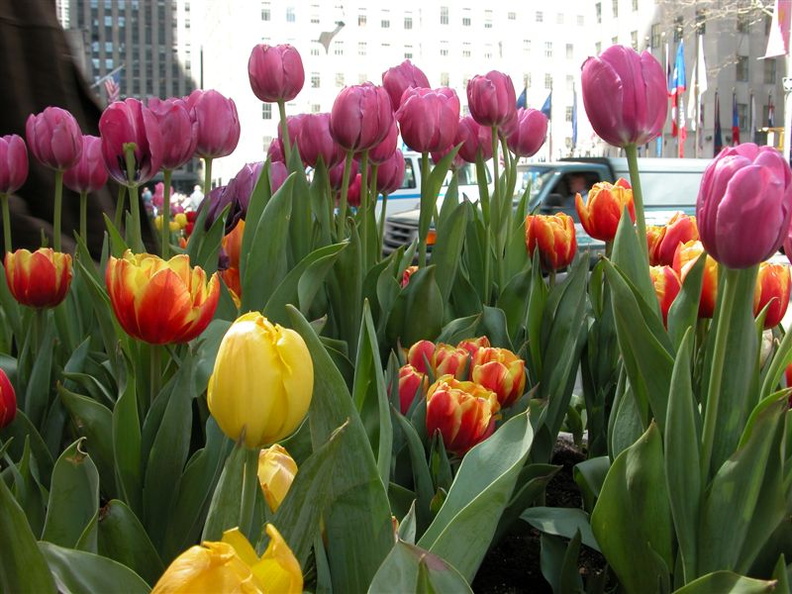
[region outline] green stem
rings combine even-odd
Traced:
[[[154,344],[149,345],[150,361],[150,390],[149,409],[152,406],[161,388],[162,373],[161,346]]]
[[[84,190],[80,194],[80,236],[83,240],[87,242],[87,200],[88,192]]]
[[[436,196],[427,196],[427,191],[429,172],[429,152],[423,152],[421,156],[421,189],[420,204],[419,227],[419,243],[418,247],[419,257],[419,267],[423,268],[426,264],[427,249],[427,245],[426,241],[428,232],[428,228],[431,224],[431,220],[430,209],[433,209],[437,198]]]
[[[63,178],[64,172],[61,170],[56,170],[55,175],[55,193],[54,206],[53,229],[53,247],[56,252],[61,252],[61,228],[62,208],[63,186]]]
[[[116,229],[120,232],[122,227],[123,219],[123,215],[125,206],[126,186],[120,184],[117,196],[116,211],[114,222]]]
[[[239,524],[240,528],[246,536],[250,537],[251,528],[256,498],[258,493],[259,485],[257,473],[258,469],[258,460],[260,450],[257,448],[252,450],[246,449],[245,454],[245,463],[244,467],[242,495],[240,505]]]
[[[46,322],[47,308],[35,308],[33,317],[34,335],[34,342],[36,357],[37,359],[42,351],[44,339],[44,335],[46,326]]]
[[[340,195],[339,211],[337,224],[338,226],[338,241],[342,240],[344,236],[345,221],[347,212],[348,193],[353,157],[353,151],[347,151],[342,179],[342,185]]]
[[[285,106],[284,100],[279,100],[278,105],[282,142],[283,146],[284,158],[287,168],[290,162],[291,152],[291,140],[289,136]]]
[[[137,181],[136,177],[136,162],[134,154],[135,147],[134,143],[128,143],[124,145],[124,153],[125,157],[127,178],[129,185],[130,202],[131,224],[131,228],[127,230],[130,246],[135,253],[142,253],[144,249],[141,232],[141,223]]]
[[[209,157],[204,157],[204,184],[203,191],[205,196],[209,196],[208,195],[211,189],[212,171],[212,166],[213,158]]]
[[[361,174],[360,199],[360,212],[362,216],[361,237],[362,248],[361,252],[362,262],[362,268],[364,275],[368,268],[368,248],[369,226],[369,213],[370,203],[368,197],[368,157],[369,151],[365,150],[362,155],[360,164]]]
[[[164,185],[163,196],[162,221],[161,230],[161,253],[164,260],[169,259],[170,235],[170,191],[172,172],[169,168],[163,171],[163,181]]]
[[[643,257],[648,267],[648,246],[646,236],[646,228],[644,206],[639,172],[637,146],[633,144],[624,147],[625,152],[628,162],[628,167],[630,174],[630,182],[632,187],[639,243]]]
[[[10,218],[9,197],[7,193],[0,193],[0,204],[2,207],[3,229],[4,235],[4,247],[6,253],[11,253],[12,249],[11,227]]]

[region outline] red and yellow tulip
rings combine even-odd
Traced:
[[[627,208],[631,221],[635,221],[635,211],[633,194],[630,184],[621,177],[614,185],[608,182],[599,182],[594,185],[589,192],[585,203],[580,195],[576,195],[576,209],[584,230],[593,238],[608,242],[613,241],[624,209]]]
[[[681,282],[679,276],[671,266],[664,265],[662,266],[650,266],[650,272],[651,278],[659,303],[664,325],[666,325],[668,313],[671,305],[681,290]]]
[[[398,387],[400,403],[400,410],[403,415],[407,413],[416,396],[420,392],[424,398],[429,386],[427,375],[418,371],[413,366],[408,363],[403,366],[399,369],[398,383]]]
[[[69,289],[72,277],[72,260],[69,254],[55,251],[50,248],[40,248],[34,252],[24,249],[6,253],[4,262],[7,285],[14,299],[22,305],[37,308],[55,307],[63,301]]]
[[[764,329],[773,328],[781,322],[786,312],[790,297],[790,270],[787,264],[763,262],[759,266],[756,289],[754,295],[754,315],[758,315],[765,307],[769,305],[764,322]]]
[[[472,360],[471,380],[496,393],[500,408],[507,408],[516,402],[524,393],[526,381],[525,362],[509,350],[495,347],[479,348]]]
[[[14,388],[5,372],[0,368],[0,429],[10,424],[15,419],[17,408],[17,402]]]
[[[532,258],[534,253],[538,248],[542,267],[545,271],[555,271],[565,269],[573,260],[577,250],[577,245],[574,219],[563,212],[556,215],[528,215],[525,220],[525,242],[528,253]]]
[[[718,276],[718,263],[710,256],[706,254],[706,260],[702,284],[702,288],[698,314],[699,318],[712,318],[717,298]],[[690,241],[679,245],[674,255],[673,268],[679,276],[683,284],[687,274],[704,252],[704,247],[700,241]]]

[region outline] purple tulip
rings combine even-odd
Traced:
[[[259,44],[253,48],[248,64],[248,70],[251,87],[257,98],[264,102],[270,103],[284,101],[290,101],[295,98],[304,85],[305,73],[299,52],[292,46],[287,44],[274,46]]]
[[[268,148],[267,153],[267,158],[272,162],[283,162],[285,159],[283,152],[283,147],[281,141],[275,137],[271,142]]]
[[[155,115],[137,99],[128,98],[123,101],[114,102],[105,109],[100,118],[99,127],[102,144],[102,152],[107,169],[111,177],[118,182],[125,185],[138,185],[144,183],[154,177],[162,166],[163,140],[161,131]],[[130,143],[134,143],[134,166],[133,179],[128,179],[126,167],[124,146]]]
[[[382,76],[382,82],[383,86],[389,94],[394,112],[399,109],[404,92],[409,88],[429,88],[430,86],[428,79],[421,69],[416,66],[409,60],[406,60],[400,64],[387,70]]]
[[[419,88],[408,89],[404,94],[401,105],[396,114],[404,142],[412,149],[419,152],[429,152],[442,150],[452,143],[456,135],[459,121],[460,107],[459,99],[455,91],[446,87],[437,89]]]
[[[147,105],[157,118],[163,139],[163,168],[173,170],[185,165],[192,159],[196,152],[198,123],[191,116],[185,101],[180,98],[174,98],[163,100],[156,98],[150,98]]]
[[[647,143],[661,134],[665,123],[668,109],[666,77],[660,64],[647,50],[640,54],[631,48],[617,45],[610,47],[598,57],[590,57],[584,63],[582,69],[582,95],[586,112],[594,130],[602,139],[614,146],[639,145]]]
[[[475,120],[483,126],[504,126],[516,117],[516,96],[514,86],[510,77],[500,71],[491,71],[484,75],[478,75],[469,80],[467,87],[467,96],[470,113]]]
[[[320,157],[327,167],[332,167],[344,159],[344,153],[335,142],[330,132],[330,113],[317,113],[315,114],[306,114],[301,121],[297,137],[292,137],[298,147],[303,163],[308,167],[317,167]]]
[[[705,170],[698,196],[696,216],[701,241],[708,253],[721,264],[736,269],[751,267],[770,257],[777,251],[787,237],[792,215],[792,172],[788,163],[775,148],[744,143],[737,146],[724,149]]]
[[[65,171],[63,181],[65,186],[78,193],[85,192],[96,192],[106,184],[108,177],[108,173],[102,153],[102,140],[98,136],[84,135],[82,156],[75,166]]]
[[[492,136],[492,131],[491,127],[479,124],[471,115],[462,117],[459,121],[457,133],[453,145],[462,144],[457,155],[467,162],[472,163],[476,163],[477,154],[481,154],[485,162],[493,157]]]
[[[435,165],[439,163],[451,150],[455,148],[455,145],[451,144],[447,147],[439,151],[433,151],[431,154],[431,158]],[[463,160],[458,151],[451,163],[450,168],[454,172],[466,164],[465,160]]]
[[[360,152],[370,149],[383,140],[390,130],[394,117],[388,93],[384,88],[368,82],[363,84],[343,88],[335,99],[330,116],[330,131],[337,144],[347,151]]]
[[[399,136],[399,129],[395,120],[394,120],[386,137],[369,151],[369,163],[374,164],[380,164],[388,160],[396,150]]]
[[[29,170],[29,164],[27,150],[24,140],[18,135],[7,135],[0,137],[0,194],[10,194],[16,191],[23,185],[27,178]]]
[[[73,115],[65,109],[50,106],[40,113],[35,115],[31,114],[26,121],[26,140],[30,151],[39,162],[52,169],[59,170],[65,170],[75,165],[79,159],[82,151],[82,133],[79,125]]]
[[[548,125],[548,119],[541,111],[533,109],[523,109],[521,108],[517,110],[517,117],[514,126],[507,136],[507,143],[509,148],[517,157],[529,157],[534,155],[541,147],[545,143]]]
[[[214,90],[194,90],[187,99],[188,108],[194,111],[194,116],[198,124],[196,153],[206,159],[226,156],[232,153],[238,144],[241,130],[236,107],[233,100],[225,97],[220,93]]]
[[[329,181],[332,189],[337,191],[341,189],[343,181],[343,173],[345,165],[344,160],[328,170]],[[358,173],[359,169],[359,164],[357,160],[353,160],[350,172],[350,183]]]
[[[401,188],[404,182],[406,163],[402,151],[397,149],[389,159],[378,166],[377,171],[376,187],[378,192],[384,195],[389,194]]]
[[[270,190],[273,195],[285,182],[289,174],[289,172],[284,162],[271,162],[269,172]]]

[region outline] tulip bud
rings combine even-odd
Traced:
[[[790,297],[790,271],[788,265],[762,262],[759,266],[756,289],[755,288],[753,309],[755,317],[769,304],[764,322],[764,329],[774,328],[781,322],[786,312]]]
[[[438,89],[420,88],[413,88],[406,90],[396,115],[404,142],[413,150],[420,152],[439,151],[446,148],[454,142],[459,123],[460,105],[456,92],[446,86]]]
[[[248,448],[256,448],[279,441],[293,433],[303,421],[311,401],[314,381],[312,359],[305,343],[297,332],[270,322],[258,312],[250,312],[238,318],[229,329],[221,342],[208,388],[207,399],[209,410],[225,434],[234,441],[242,440]]]
[[[24,140],[19,135],[8,135],[0,137],[0,194],[10,194],[17,191],[24,183],[27,179],[29,168],[28,154]]]
[[[403,95],[406,90],[410,88],[429,88],[430,86],[428,79],[421,69],[416,66],[409,60],[406,60],[400,64],[387,70],[382,76],[382,84],[388,93],[391,101],[393,112],[397,111],[400,107]]]
[[[104,161],[110,176],[119,183],[128,186],[142,184],[154,177],[162,165],[164,143],[160,127],[154,114],[137,99],[129,98],[125,100],[113,103],[105,109],[100,118],[99,125]],[[125,147],[133,146],[133,172],[127,172]]]
[[[248,71],[251,88],[258,99],[268,103],[292,101],[303,88],[305,76],[303,65],[299,52],[292,46],[288,44],[272,46],[265,44],[258,44],[252,50],[248,64]]]
[[[261,450],[259,454],[257,473],[260,485],[266,501],[271,511],[275,513],[286,496],[298,470],[297,464],[285,448],[279,444],[275,444],[270,447]]]
[[[0,369],[0,429],[6,427],[14,420],[17,409],[17,403],[14,388],[4,370]]]
[[[284,184],[289,174],[288,168],[284,162],[271,162],[269,170],[270,191],[273,195]],[[249,198],[248,203],[249,205]]]
[[[457,348],[467,350],[473,358],[475,357],[478,350],[492,346],[487,336],[482,336],[476,338],[463,340],[458,343]]]
[[[75,166],[65,171],[63,181],[65,186],[76,192],[95,192],[101,189],[107,183],[108,173],[102,153],[102,142],[100,137],[85,135],[83,139],[83,151],[80,159]]]
[[[427,395],[426,428],[429,435],[433,435],[436,431],[440,432],[446,449],[453,454],[462,455],[489,436],[494,430],[495,420],[499,407],[496,394],[479,384],[469,381],[461,381],[448,374],[438,378],[436,382],[430,386]]]
[[[516,124],[512,131],[508,134],[507,143],[510,150],[518,157],[531,157],[539,150],[544,143],[546,138],[548,125],[548,118],[541,111],[533,109],[521,109],[517,109]]]
[[[525,239],[527,252],[532,258],[534,253],[538,248],[542,268],[546,271],[555,271],[564,269],[571,264],[574,259],[577,248],[575,225],[573,218],[563,212],[556,215],[527,215],[525,222]]]
[[[787,235],[792,215],[792,172],[786,159],[773,147],[745,143],[724,149],[708,166],[703,176],[697,201],[697,219],[701,240],[707,252],[718,262],[734,269],[751,267],[767,259],[780,248]],[[743,233],[745,229],[751,229],[750,234]]]
[[[472,361],[471,380],[494,392],[497,396],[500,408],[507,408],[516,402],[524,393],[526,381],[525,362],[507,349],[492,347],[484,347],[477,350]]]
[[[421,340],[411,346],[408,352],[407,357],[408,363],[420,373],[427,373],[431,370],[434,374],[433,361],[434,363],[434,354],[436,346],[433,342],[426,340]]]
[[[285,159],[283,152],[283,148],[282,143],[279,138],[274,138],[271,142],[267,151],[267,158],[272,162],[278,161],[283,162]]]
[[[73,115],[65,109],[50,106],[46,108],[39,114],[31,114],[26,121],[26,139],[29,150],[38,161],[49,168],[63,171],[74,166],[78,161],[82,152],[82,133],[79,125]]]
[[[631,185],[621,177],[614,185],[608,182],[597,182],[589,191],[585,204],[579,193],[576,197],[576,209],[584,230],[593,238],[608,242],[613,241],[625,206],[633,223],[635,219],[635,210]]]
[[[484,75],[477,75],[468,81],[467,88],[467,95],[470,114],[476,122],[483,126],[489,127],[505,125],[516,118],[516,94],[511,78],[507,75],[501,72],[493,70]]]
[[[172,170],[177,169],[190,161],[196,152],[198,127],[198,123],[191,116],[187,104],[183,99],[177,98],[162,100],[153,96],[148,102],[148,107],[156,117],[163,140],[162,168]]]
[[[672,267],[679,276],[683,284],[688,273],[700,256],[704,255],[706,259],[703,277],[701,294],[698,313],[698,318],[712,318],[717,300],[718,278],[718,266],[716,261],[710,256],[704,252],[704,247],[700,241],[691,241],[679,245],[675,253]]]
[[[660,135],[666,120],[668,106],[666,76],[660,64],[647,50],[640,54],[631,48],[616,45],[610,47],[598,57],[591,57],[583,64],[581,78],[583,100],[585,109],[594,131],[609,144],[620,147],[645,144]]]
[[[389,132],[394,117],[388,93],[384,88],[368,83],[346,87],[337,96],[332,107],[330,119],[330,130],[334,139],[345,151],[362,152],[373,147],[383,140]]]
[[[492,140],[492,131],[490,127],[480,125],[469,115],[461,118],[459,122],[457,132],[453,144],[456,145],[462,143],[458,153],[458,156],[468,163],[475,163],[478,154],[480,154],[485,162],[493,157]]]
[[[214,90],[194,90],[187,99],[188,108],[194,111],[194,116],[198,124],[196,153],[203,158],[214,158],[226,156],[232,153],[237,146],[241,131],[236,106],[233,100]]]
[[[434,352],[433,365],[435,372],[435,376],[447,375],[451,375],[460,380],[466,380],[469,376],[471,354],[465,348],[459,348],[443,343],[437,344]]]
[[[405,269],[402,276],[401,285],[402,288],[406,287],[408,284],[412,275],[417,271],[419,267],[415,265],[411,265],[406,268]]]
[[[315,114],[306,114],[300,124],[298,133],[291,137],[297,146],[304,165],[316,168],[320,158],[329,169],[343,160],[344,154],[340,147],[334,141],[329,129],[330,113],[317,113]],[[278,160],[283,161],[282,157]]]
[[[376,184],[378,192],[383,195],[391,194],[402,187],[404,183],[406,164],[402,151],[397,149],[389,159],[378,166]]]
[[[9,290],[16,301],[20,304],[35,308],[55,307],[64,300],[68,292],[72,277],[72,260],[70,254],[57,252],[50,248],[40,248],[33,253],[25,249],[20,249],[13,252],[6,252],[4,261],[6,280]]]
[[[416,396],[425,397],[427,391],[429,386],[427,375],[418,371],[411,364],[406,364],[399,369],[398,384],[400,404],[400,410],[403,415],[406,415]]]
[[[650,266],[650,273],[656,296],[657,296],[659,303],[664,325],[667,325],[667,317],[671,305],[681,290],[681,281],[678,275],[671,266],[668,265]]]

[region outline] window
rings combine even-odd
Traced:
[[[764,82],[768,84],[775,84],[777,75],[777,66],[776,59],[772,58],[764,59]]]
[[[489,29],[493,28],[492,27],[492,20],[493,22],[492,10],[485,10],[484,13],[484,28]]]
[[[738,55],[736,65],[736,81],[747,82],[749,78],[748,57]]]
[[[440,44],[440,55],[443,56],[448,56],[449,52],[448,47],[448,41],[441,41]]]
[[[619,43],[618,38],[618,36],[615,36],[611,38],[611,43],[612,45],[616,45]]]
[[[318,56],[320,55],[319,48],[317,47],[311,47],[310,54],[313,56]]]
[[[448,72],[442,72],[440,75],[440,85],[443,86],[447,87],[449,86],[450,76]]]
[[[365,42],[359,42],[358,45],[358,54],[364,57],[367,53],[367,43]]]
[[[508,12],[507,16],[508,20],[516,20],[516,12]]]
[[[546,73],[545,76],[544,81],[544,85],[545,89],[551,89],[552,87],[552,76],[550,73]]]
[[[365,8],[362,8],[358,16],[358,26],[362,27],[366,25],[367,21],[367,16],[365,10]]]
[[[566,58],[568,59],[572,59],[574,54],[574,48],[573,44],[566,44]]]
[[[413,24],[412,17],[410,16],[405,16],[404,21],[404,28],[405,30],[409,30],[413,28]]]
[[[312,13],[310,20],[311,23],[314,24],[319,24],[320,20],[318,14],[314,13]]]
[[[335,78],[335,85],[338,89],[339,88],[343,87],[345,84],[345,80],[344,73],[336,73]]]
[[[470,10],[469,8],[465,8],[464,10],[463,8],[462,25],[470,28],[471,24],[471,17]]]
[[[614,18],[618,18],[619,14],[619,0],[612,0],[612,14]]]
[[[286,21],[289,22],[295,22],[296,20],[295,10],[294,7],[287,7],[286,12]]]
[[[317,72],[313,72],[311,75],[311,87],[314,88],[319,88],[320,86],[320,74]]]
[[[405,45],[404,50],[404,58],[407,59],[412,59],[413,57],[413,49],[412,45]]]
[[[631,40],[631,45],[633,49],[637,51],[638,49],[638,32],[633,30],[630,34]]]
[[[650,40],[651,48],[657,49],[661,47],[661,31],[659,23],[655,23],[651,25]]]
[[[572,114],[573,110],[572,106],[566,106],[565,109],[565,121],[567,122],[571,122],[572,120]]]
[[[527,89],[531,87],[532,76],[531,78],[531,73],[528,73],[524,75],[524,85]]]
[[[344,54],[344,49],[343,42],[341,41],[334,41],[333,43],[333,47],[334,55],[339,56],[345,55]]]
[[[772,102],[770,104],[763,106],[763,113],[762,120],[760,123],[762,127],[766,126],[771,127],[775,127],[774,114],[774,107],[771,111]]]
[[[564,14],[562,13],[557,13],[556,19],[556,23],[559,24],[564,24]]]
[[[633,12],[637,12],[639,7],[638,6],[638,0],[632,0],[632,10]]]
[[[602,46],[601,42],[596,42],[595,45],[595,54],[599,55],[602,51]]]
[[[678,42],[682,41],[684,28],[683,25],[683,18],[684,17],[680,16],[675,19],[674,34],[674,42]]]
[[[598,24],[602,22],[602,7],[600,2],[599,2],[595,4],[595,10],[596,20]]]
[[[448,25],[449,23],[449,10],[447,6],[441,6],[440,9],[440,24],[444,25]]]
[[[467,58],[471,57],[471,43],[469,42],[463,42],[462,47],[462,56]]]
[[[543,22],[543,12],[541,11],[537,11],[535,15],[535,20],[538,24],[539,23]]]
[[[381,20],[381,27],[384,28],[390,28],[390,22],[389,11],[387,10],[383,10],[383,12]]]
[[[270,21],[271,19],[271,11],[269,7],[269,5],[265,6],[267,7],[262,7],[261,12],[261,20],[264,21]]]
[[[319,104],[311,104],[311,113],[315,113],[313,114],[320,113],[321,111],[321,105]]]
[[[267,120],[273,119],[272,118],[272,104],[270,103],[263,103],[262,106],[262,119]]]
[[[738,122],[740,130],[745,130],[749,128],[748,119],[748,105],[743,103],[738,103],[737,106]]]
[[[577,15],[577,25],[580,26],[584,26],[585,22],[584,16],[582,15]]]
[[[749,33],[749,17],[748,13],[744,12],[738,12],[736,24],[737,32],[742,33]]]
[[[553,56],[553,43],[551,42],[545,42],[544,47],[544,53],[545,57],[550,58],[554,57]]]
[[[574,84],[574,77],[571,75],[566,75],[565,79],[566,85],[566,89],[571,92],[573,90]]]
[[[484,58],[490,61],[493,57],[493,48],[492,44],[487,44],[485,45],[484,54]]]
[[[263,144],[265,154],[267,152],[273,140],[273,137],[268,135],[264,135],[262,141],[263,139]]]
[[[523,42],[523,50],[526,54],[531,52],[532,45],[532,41],[529,39],[524,39]]]

